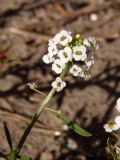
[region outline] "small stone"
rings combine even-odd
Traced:
[[[62,129],[65,131],[66,131],[70,128],[66,125],[63,125]]]
[[[74,140],[70,139],[68,139],[67,146],[68,149],[75,150],[77,148],[77,144]]]
[[[61,134],[61,132],[57,131],[55,131],[54,134],[54,136],[60,136]]]
[[[90,14],[90,20],[93,21],[97,21],[98,19],[98,15],[94,13]]]
[[[52,160],[53,158],[52,154],[50,152],[46,151],[42,153],[40,159],[41,160]]]

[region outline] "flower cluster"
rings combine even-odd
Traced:
[[[108,123],[103,126],[106,132],[110,132],[119,130],[120,128],[120,116],[117,116],[114,121],[113,123]],[[115,108],[116,108],[119,113],[120,111],[120,98],[118,98]]]
[[[83,40],[79,34],[73,35],[72,34],[72,33],[65,30],[62,30],[51,39],[49,40],[48,47],[48,54],[44,55],[43,57],[43,61],[47,64],[51,63],[52,65],[52,70],[57,74],[61,74],[67,64],[69,63],[71,67],[69,69],[70,74],[71,74],[76,77],[77,75],[86,79],[90,77],[90,70],[94,63],[94,52],[98,47],[98,46],[94,37],[89,37]],[[57,84],[57,78],[55,81],[57,86]],[[56,84],[52,85],[54,87],[55,85]],[[57,89],[57,87],[56,86],[56,91]],[[61,88],[63,88],[62,86]]]

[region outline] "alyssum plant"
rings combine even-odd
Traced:
[[[119,135],[120,133],[120,114],[118,117],[117,115],[113,122],[110,122],[106,124],[103,126],[106,132],[112,133],[113,132],[117,132],[115,133]],[[107,143],[109,150],[114,160],[120,160],[120,148],[117,146],[115,146],[113,147],[110,142],[110,138],[108,138]],[[118,112],[120,112],[120,98],[118,98],[117,102],[115,107]]]
[[[20,155],[20,152],[24,144],[24,143],[30,132],[35,123],[41,115],[45,110],[50,112],[50,113],[54,115],[64,122],[70,128],[74,131],[80,135],[87,137],[91,136],[91,134],[78,126],[78,125],[70,120],[70,119],[63,115],[59,112],[52,109],[48,107],[49,102],[53,96],[56,92],[60,92],[66,85],[65,80],[64,82],[64,77],[67,73],[69,70],[69,73],[76,77],[79,76],[87,80],[90,76],[90,70],[94,63],[94,53],[98,46],[94,37],[89,37],[83,40],[79,34],[74,35],[73,36],[71,32],[68,32],[64,30],[63,30],[56,34],[54,38],[50,39],[48,45],[48,54],[44,55],[43,57],[43,61],[47,64],[51,63],[52,65],[52,70],[58,75],[55,80],[51,83],[52,88],[48,95],[47,95],[42,103],[38,108],[37,112],[34,115],[31,121],[25,130],[16,148],[13,148],[12,143],[12,142],[9,131],[5,123],[4,127],[8,143],[10,147],[10,152],[6,155],[1,152],[0,153],[0,157],[2,157],[8,160],[14,160],[18,159],[23,160],[27,160],[31,159],[28,156]],[[36,89],[36,85],[33,83],[34,84],[29,84],[30,88],[40,93],[42,93]]]

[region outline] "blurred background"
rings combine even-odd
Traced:
[[[59,110],[73,120],[90,132],[93,133],[93,137],[89,138],[82,137],[69,130],[57,119],[45,112],[36,124],[28,138],[21,152],[31,156],[35,160],[108,160],[112,159],[109,154],[106,145],[107,138],[110,134],[104,133],[103,124],[113,119],[117,114],[115,107],[116,98],[120,97],[120,0],[0,0],[0,149],[8,153],[8,146],[5,137],[2,122],[7,122],[9,128],[15,145],[17,144],[25,128],[40,104],[44,98],[43,96],[32,91],[27,85],[28,82],[35,82],[39,89],[47,95],[51,88],[51,83],[56,76],[51,70],[51,66],[45,65],[42,61],[42,57],[47,51],[48,40],[60,30],[65,29],[74,33],[80,33],[81,37],[94,36],[97,40],[99,44],[99,49],[96,54],[96,59],[91,78],[89,80],[85,81],[79,78],[74,78],[70,75],[66,76],[67,86],[63,91],[55,95],[51,103],[54,109]],[[115,134],[115,141],[119,146],[120,140],[118,142]]]

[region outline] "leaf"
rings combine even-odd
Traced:
[[[80,135],[87,137],[93,136],[92,135],[92,134],[86,131],[80,127],[79,126],[79,125],[75,123],[65,116],[58,112],[49,108],[45,108],[54,115],[61,120],[67,125],[68,125],[69,128],[72,129],[72,130]]]
[[[4,124],[4,130],[6,135],[7,141],[11,149],[12,149],[12,142],[9,130],[5,122]]]
[[[17,154],[16,150],[11,150],[7,157],[7,160],[16,160],[16,154]]]
[[[109,137],[107,140],[107,145],[114,160],[117,160],[117,156],[112,147],[111,148],[110,139]]]
[[[24,156],[20,156],[20,160],[31,160],[31,158],[27,156],[23,155]]]

